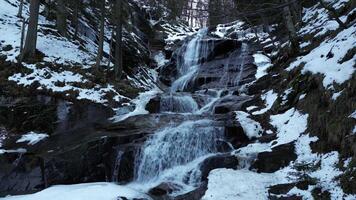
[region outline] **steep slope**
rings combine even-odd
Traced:
[[[255,96],[255,100],[247,103],[242,111],[236,112],[237,119],[242,125],[245,132],[251,132],[262,131],[262,136],[257,136],[257,141],[235,151],[235,155],[242,159],[247,161],[240,170],[220,169],[212,171],[209,176],[208,190],[202,199],[313,199],[355,199],[355,141],[355,130],[356,122],[353,114],[356,108],[355,82],[355,46],[356,42],[355,31],[355,10],[350,1],[332,1],[331,4],[341,15],[340,19],[349,25],[344,29],[328,15],[328,11],[318,4],[303,10],[303,26],[298,33],[301,41],[302,53],[297,57],[289,56],[285,54],[288,43],[282,44],[283,49],[276,49],[269,55],[271,59],[262,54],[254,54],[255,62],[258,67],[256,76],[258,80],[246,87],[246,93]],[[263,49],[270,52],[271,42],[263,41],[266,45]]]

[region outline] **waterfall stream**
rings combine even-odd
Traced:
[[[192,120],[188,118],[185,121],[177,123],[173,121],[171,124],[154,132],[145,142],[137,152],[135,158],[134,181],[130,184],[134,187],[149,189],[163,183],[172,183],[180,189],[169,195],[177,195],[191,190],[198,186],[201,180],[200,165],[205,159],[219,153],[219,141],[224,141],[224,127],[220,125],[216,125],[215,121],[210,119],[211,113],[215,104],[222,96],[223,89],[219,88],[196,91],[193,99],[193,93],[183,92],[198,73],[202,63],[206,62],[214,47],[214,40],[207,37],[208,29],[202,29],[188,41],[186,41],[178,51],[177,69],[178,75],[177,79],[173,82],[170,89],[166,93],[160,94],[160,102],[159,107],[160,114],[173,115],[181,114],[198,116],[197,120]],[[247,45],[243,44],[241,50],[232,52],[224,66],[224,71],[222,74],[220,82],[225,90],[230,85],[237,86],[240,80],[244,63],[242,54],[246,51]],[[240,72],[238,76],[232,77],[229,73],[231,66],[237,67],[233,70]],[[204,103],[198,104],[195,96],[199,96]],[[242,62],[237,66],[236,61]]]

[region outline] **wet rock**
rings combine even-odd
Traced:
[[[10,45],[7,45],[3,47],[2,50],[5,51],[10,51],[14,48]]]
[[[250,142],[250,140],[246,135],[244,132],[243,128],[240,126],[226,126],[225,129],[225,136],[230,144],[232,144],[235,149],[245,146]]]
[[[264,172],[267,173],[272,173],[284,167],[289,165],[290,162],[295,160],[297,157],[295,153],[295,150],[294,143],[290,143],[282,145],[273,148],[271,152],[263,152],[258,154],[257,159],[253,164],[252,163],[251,169],[256,169],[258,173]]]
[[[161,99],[158,95],[157,97],[155,97],[151,99],[150,100],[147,104],[146,106],[146,110],[150,112],[148,113],[158,113],[160,109],[160,103]]]
[[[240,110],[243,104],[249,100],[249,97],[235,96],[225,96],[218,101],[215,106],[214,111],[215,114],[226,114],[226,113],[238,110]]]
[[[207,182],[202,182],[200,186],[196,189],[192,191],[182,195],[181,195],[178,196],[172,199],[176,200],[200,200],[204,195],[207,189]]]
[[[208,176],[210,172],[211,171],[218,168],[230,168],[235,169],[237,168],[239,163],[238,158],[232,155],[228,154],[223,154],[214,156],[208,158],[202,162],[200,167],[201,173],[201,177],[202,181],[206,181],[208,180]]]
[[[5,196],[11,194],[24,194],[30,192],[35,192],[41,189],[45,189],[45,183],[43,177],[43,172],[41,166],[42,162],[40,158],[33,156],[25,155],[21,153],[6,153],[0,155],[0,197]]]
[[[173,183],[162,183],[157,186],[149,190],[149,194],[153,196],[159,197],[163,196],[168,195],[182,188],[178,185]]]

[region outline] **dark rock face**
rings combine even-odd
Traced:
[[[177,190],[181,189],[181,187],[180,186],[173,183],[162,183],[157,186],[151,189],[150,189],[148,193],[156,199],[171,199],[168,195]]]
[[[284,167],[289,165],[290,162],[295,160],[297,157],[296,153],[295,155],[295,150],[294,143],[288,143],[290,144],[286,144],[278,146],[272,149],[272,152],[263,152],[258,154],[257,159],[257,160],[252,164],[251,169],[256,169],[259,173],[263,172],[268,173],[272,173]]]
[[[196,189],[186,194],[175,197],[174,200],[199,200],[204,196],[205,192],[207,189],[207,182],[202,182],[200,186]]]
[[[227,96],[221,99],[215,104],[214,113],[217,114],[225,114],[232,111],[240,110],[243,104],[249,100],[249,98],[247,97],[237,96],[233,95],[235,96]]]
[[[161,100],[159,96],[152,98],[147,104],[145,109],[148,111],[150,112],[148,113],[158,113],[160,109],[160,102]]]
[[[229,168],[236,169],[238,166],[239,162],[237,158],[238,157],[233,156],[229,154],[220,154],[222,155],[218,155],[210,157],[203,161],[200,168],[202,176],[202,181],[206,181],[208,180],[208,176],[210,172],[211,171],[218,168]]]

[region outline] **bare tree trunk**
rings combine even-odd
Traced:
[[[20,49],[20,56],[23,52],[23,45],[24,41],[25,37],[24,39],[25,36],[26,22],[25,18],[22,18],[22,23],[21,34]]]
[[[284,1],[287,5],[283,8],[283,13],[286,26],[287,29],[289,33],[289,38],[291,42],[292,49],[292,53],[296,53],[299,52],[299,43],[297,37],[297,32],[295,26],[293,22],[292,16],[289,5],[288,6],[289,2],[288,0],[284,0]]]
[[[40,0],[31,0],[30,3],[30,13],[28,29],[26,37],[26,39],[24,47],[23,52],[20,56],[20,61],[22,61],[34,56],[35,56],[36,50],[37,36],[38,22],[39,12]]]
[[[102,0],[100,4],[101,13],[100,22],[100,26],[99,41],[98,52],[96,60],[96,69],[98,70],[99,68],[103,53],[104,36],[105,16],[105,2],[106,1]]]
[[[113,39],[114,35],[114,29],[113,29],[111,34],[110,45],[109,58],[107,66],[108,70],[109,69],[111,64],[112,58],[113,43],[114,37]]]
[[[49,18],[50,17],[51,9],[51,0],[46,0],[45,3],[44,14],[46,18]]]
[[[79,4],[81,4],[81,0],[77,0],[75,1],[74,16],[74,28],[75,26],[74,36],[73,36],[75,40],[78,36],[79,20]],[[101,0],[104,1],[105,4],[105,0]]]
[[[62,36],[66,36],[67,22],[67,13],[65,4],[64,0],[57,0],[57,4],[56,9],[57,7],[57,13],[56,11],[57,16],[56,25],[57,29]]]
[[[116,0],[116,12],[117,17],[116,34],[116,40],[115,59],[115,77],[119,80],[121,79],[123,72],[122,49],[122,44],[123,30],[122,11],[123,13],[122,4],[122,0]]]
[[[332,16],[343,29],[347,28],[347,27],[340,19],[337,12],[333,7],[326,4],[323,0],[319,0],[320,3],[322,7],[323,7],[330,12]]]
[[[22,13],[23,9],[24,0],[20,0],[20,3],[18,12],[17,17],[22,17]]]

